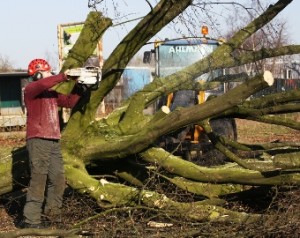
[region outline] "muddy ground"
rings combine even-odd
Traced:
[[[132,208],[126,207],[104,210],[100,209],[94,201],[88,197],[78,194],[70,188],[66,189],[64,200],[63,215],[62,224],[52,224],[51,229],[73,229],[75,224],[82,222],[81,228],[85,232],[83,237],[202,237],[300,237],[300,191],[299,187],[291,186],[284,187],[262,187],[256,188],[244,193],[242,197],[237,197],[233,195],[226,197],[227,204],[224,206],[237,211],[242,211],[263,214],[260,221],[250,225],[201,222],[193,222],[178,218],[174,219],[158,211],[142,207]],[[300,132],[253,122],[242,120],[238,120],[239,138],[240,142],[256,143],[278,141],[293,141],[300,142]],[[26,187],[22,190],[8,194],[0,197],[0,230],[4,232],[16,230],[16,225],[22,217],[22,211],[25,201]],[[0,155],[6,153],[14,147],[22,147],[25,143],[24,136],[24,132],[8,132],[0,134]],[[186,200],[193,200],[194,196],[185,194]]]

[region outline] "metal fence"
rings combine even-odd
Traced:
[[[294,90],[298,89],[299,91],[300,87],[300,79],[281,79],[277,78],[279,79],[275,79],[274,83],[272,86],[262,90],[253,95],[253,97],[259,97],[270,94],[275,93]]]

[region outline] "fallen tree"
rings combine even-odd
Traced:
[[[158,78],[133,95],[118,108],[106,117],[95,121],[95,113],[102,100],[119,81],[123,69],[129,61],[148,40],[183,11],[191,4],[191,0],[175,1],[161,0],[120,43],[103,65],[103,76],[99,88],[91,93],[88,103],[83,107],[81,103],[75,108],[63,133],[62,142],[62,150],[65,163],[65,171],[69,186],[83,194],[87,194],[96,200],[99,206],[105,208],[142,204],[148,207],[162,209],[170,216],[179,216],[189,220],[203,221],[254,222],[262,216],[255,214],[247,214],[229,210],[222,207],[219,200],[214,199],[226,194],[244,191],[242,185],[260,186],[265,185],[271,186],[288,184],[299,185],[300,181],[299,153],[300,145],[287,142],[268,145],[255,145],[241,144],[213,133],[209,123],[211,118],[227,117],[244,118],[288,127],[299,130],[300,122],[283,119],[279,115],[285,113],[299,112],[300,90],[285,92],[247,101],[251,95],[273,84],[274,80],[271,73],[267,71],[247,80],[225,94],[198,105],[177,109],[172,112],[161,110],[151,116],[143,114],[143,110],[160,97],[178,90],[195,88],[203,90],[213,87],[212,83],[198,85],[194,79],[210,70],[241,65],[267,58],[300,53],[300,45],[284,46],[273,49],[264,49],[254,52],[248,52],[235,56],[234,51],[250,36],[270,21],[292,1],[280,0],[269,8],[260,16],[239,31],[229,40],[204,59],[175,74],[162,78]],[[203,127],[214,147],[224,154],[231,163],[214,167],[207,168],[175,156],[161,148],[157,148],[156,142],[160,137],[185,126],[197,123]],[[66,60],[62,70],[83,65],[97,42],[111,24],[110,19],[105,18],[98,12],[90,12],[79,39]],[[21,148],[5,158],[1,158],[0,169],[0,194],[11,192],[28,177],[28,171],[23,170],[27,160],[25,148]],[[186,191],[203,196],[202,201],[179,202],[147,187],[149,176],[155,172],[165,180]],[[126,185],[102,178],[101,169],[106,161],[113,161],[106,170],[122,179]],[[54,88],[62,92],[68,92],[73,85],[71,81]],[[255,159],[241,157],[242,152],[257,153]],[[262,152],[271,154],[267,159],[259,156]]]

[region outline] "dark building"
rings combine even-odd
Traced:
[[[6,72],[4,73],[0,73],[0,128],[5,127],[24,126],[26,122],[26,116],[23,98],[23,90],[24,86],[28,83],[28,76],[27,72]]]

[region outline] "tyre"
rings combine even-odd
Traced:
[[[202,154],[201,158],[198,158],[196,162],[197,164],[209,166],[218,165],[224,164],[227,160],[226,156],[218,150],[214,148],[214,147],[209,140],[208,135],[204,134],[201,140],[208,144],[202,152]],[[212,119],[210,122],[213,131],[216,135],[223,136],[231,140],[237,140],[237,130],[235,120],[232,118],[219,118],[217,119]]]
[[[214,147],[205,133],[200,134],[199,143],[195,143],[193,136],[194,134],[194,126],[187,126],[162,137],[158,143],[161,147],[174,154],[180,156],[189,161],[191,161],[200,165],[204,165],[208,166],[224,164],[226,160],[226,156],[224,155],[216,149]],[[231,140],[237,140],[237,132],[235,120],[232,118],[219,118],[210,120],[210,122],[213,132],[218,135],[226,137]],[[186,107],[197,104],[196,92],[192,90],[181,90],[174,93],[170,110],[173,111],[178,107]],[[166,105],[167,97],[163,97],[159,102],[158,107],[159,109],[162,105]]]

